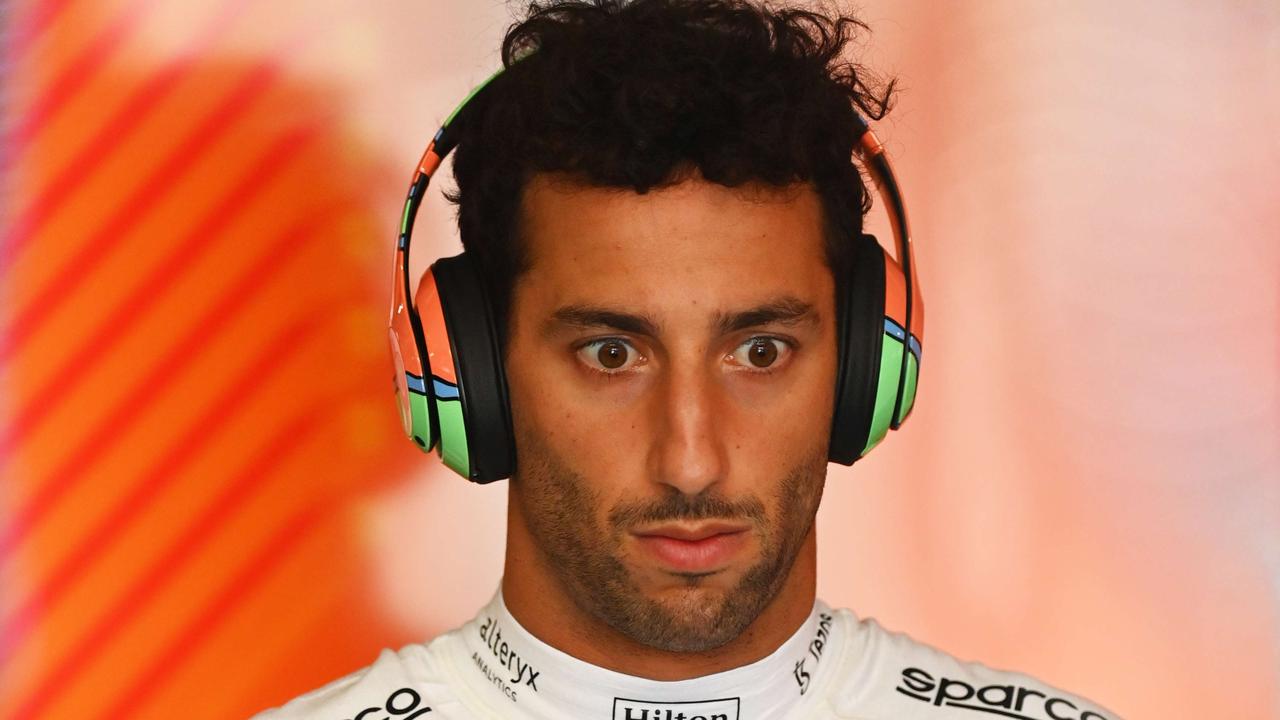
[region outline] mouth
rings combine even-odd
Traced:
[[[642,551],[668,570],[683,574],[707,574],[723,569],[729,562],[749,541],[749,526],[739,523],[716,521],[692,524],[681,524],[673,523],[642,528],[631,532]]]

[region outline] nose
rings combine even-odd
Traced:
[[[654,426],[656,430],[652,455],[654,475],[657,481],[688,496],[698,495],[724,479],[728,466],[728,458],[722,436],[723,426],[718,416],[723,410],[721,390],[712,373],[701,367],[694,366],[668,372],[653,397]]]

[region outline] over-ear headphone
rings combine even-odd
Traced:
[[[456,127],[465,121],[467,106],[501,71],[473,90],[437,131],[414,173],[401,220],[396,252],[389,334],[402,422],[406,432],[425,453],[437,448],[446,466],[475,482],[486,483],[509,477],[515,469],[515,454],[506,380],[497,330],[480,275],[467,253],[437,260],[424,275],[415,296],[410,293],[409,249],[413,223],[430,179],[457,142]],[[855,245],[849,276],[838,284],[838,364],[829,460],[848,465],[865,455],[910,415],[916,396],[923,330],[923,307],[903,200],[883,147],[864,119],[855,112],[859,141],[855,152],[873,179],[889,213],[898,253],[896,262],[869,233],[852,239]]]

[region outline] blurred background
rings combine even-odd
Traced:
[[[498,67],[498,42],[519,7],[496,0],[11,0],[2,7],[3,229],[0,259],[0,718],[243,718],[372,662],[379,648],[424,640],[463,621],[495,591],[501,571],[506,485],[469,486],[402,439],[384,342],[393,236],[408,179],[430,135],[468,90]],[[820,519],[820,596],[963,657],[1025,671],[1101,702],[1125,718],[1280,718],[1280,133],[1280,6],[1272,0],[1192,3],[877,0],[856,6],[873,31],[854,48],[865,63],[902,81],[896,109],[879,126],[906,192],[929,317],[919,400],[912,421],[853,469],[833,466]],[[442,181],[435,187],[418,223],[415,268],[460,249]],[[871,224],[888,236],[878,207]]]

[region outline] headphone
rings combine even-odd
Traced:
[[[465,122],[465,110],[472,99],[501,73],[501,69],[469,94],[444,122],[425,151],[414,174],[403,211],[395,256],[389,336],[403,430],[425,453],[437,449],[445,465],[473,482],[486,483],[509,477],[515,469],[515,452],[507,385],[498,335],[479,272],[466,253],[437,260],[423,276],[415,296],[410,293],[409,249],[414,220],[430,179],[457,143],[456,128]],[[915,402],[923,333],[923,304],[913,256],[904,202],[884,149],[864,118],[854,112],[859,139],[855,152],[877,186],[890,217],[897,248],[896,262],[871,234],[854,237],[853,261],[844,282],[837,282],[838,362],[829,461],[849,465],[869,453],[891,429],[897,430],[911,412]]]

